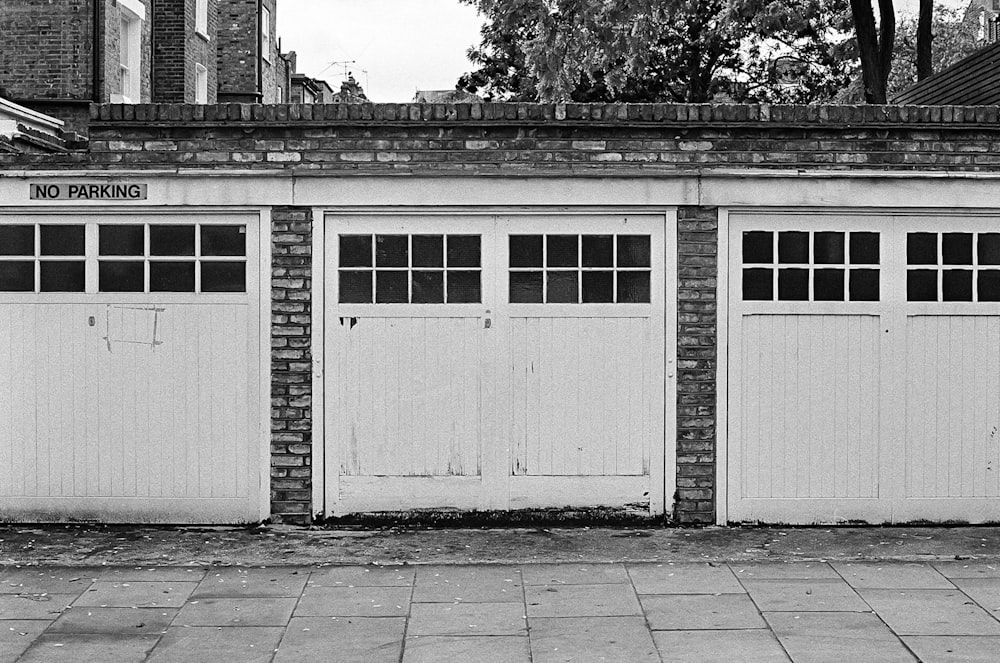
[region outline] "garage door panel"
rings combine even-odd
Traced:
[[[906,498],[934,497],[967,498],[1000,496],[1000,443],[997,432],[1000,425],[1000,319],[993,316],[954,315],[950,316],[911,316],[907,318],[906,404]]]
[[[481,471],[481,438],[479,420],[481,389],[478,367],[481,363],[481,320],[477,317],[423,317],[417,318],[373,317],[350,319],[337,327],[341,373],[338,391],[342,446],[340,466],[343,476],[478,476]]]
[[[740,452],[741,498],[861,498],[877,496],[879,403],[877,398],[879,341],[878,317],[869,316],[750,315],[743,318],[742,323]]]
[[[649,461],[647,447],[650,424],[647,416],[650,406],[646,363],[642,359],[650,352],[649,320],[645,318],[609,318],[591,317],[527,318],[515,317],[510,320],[510,337],[514,402],[511,408],[514,475],[545,476],[604,476],[641,475],[647,473]]]

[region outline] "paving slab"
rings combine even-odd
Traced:
[[[948,561],[942,561],[931,564],[944,576],[948,578],[1000,578],[1000,563],[996,562]]]
[[[83,569],[55,569],[45,570],[9,567],[0,571],[0,594],[40,593],[59,594],[79,594],[86,590],[96,577]]]
[[[418,568],[414,583],[413,602],[523,602],[522,580],[519,568],[506,566],[429,566]]]
[[[528,637],[502,636],[418,636],[406,638],[402,663],[435,663],[469,661],[489,661],[489,663],[532,663]]]
[[[766,562],[764,563],[730,563],[729,566],[738,579],[840,579],[840,575],[826,562]]]
[[[309,577],[308,569],[274,567],[270,568],[247,567],[216,570],[208,572],[193,594],[192,598],[296,597],[300,595]]]
[[[857,590],[865,600],[897,635],[1000,635],[1000,623],[958,590],[894,590],[861,589]]]
[[[146,660],[148,654],[158,640],[158,636],[127,636],[118,634],[47,634],[41,636],[17,661],[27,663],[79,663],[83,661],[126,663],[140,663]]]
[[[387,586],[412,586],[415,573],[414,567],[392,566],[387,567],[370,565],[366,566],[352,566],[326,567],[313,570],[306,585],[329,586],[362,586],[366,587]]]
[[[975,601],[988,612],[996,616],[1000,616],[1000,578],[956,578],[951,581],[965,594]]]
[[[30,646],[32,642],[41,635],[51,622],[46,620],[0,620],[0,661],[13,661]]]
[[[75,600],[73,606],[128,607],[167,607],[180,608],[199,584],[197,582],[147,581],[97,581]]]
[[[71,605],[79,594],[59,594],[34,593],[30,594],[0,594],[0,619],[31,619],[54,620]]]
[[[287,624],[296,605],[296,598],[273,598],[212,598],[192,600],[183,607],[177,615],[174,626],[283,626]]]
[[[274,663],[301,663],[305,661],[329,661],[334,652],[338,663],[399,663],[405,631],[405,618],[369,618],[363,617],[341,618],[317,617],[293,617],[273,659]]]
[[[529,586],[525,588],[525,598],[528,617],[576,617],[642,615],[640,605],[631,585],[609,584],[585,585],[566,585]]]
[[[521,566],[521,572],[524,584],[529,585],[584,584],[629,583],[629,576],[622,564],[532,564]]]
[[[869,611],[868,607],[852,587],[842,580],[820,579],[743,579],[742,584],[762,611]]]
[[[167,567],[141,566],[139,567],[98,567],[87,569],[87,575],[97,581],[132,582],[199,582],[206,577],[207,569],[203,567]]]
[[[408,587],[339,587],[309,586],[305,590],[295,609],[295,617],[320,616],[360,616],[375,617],[404,616],[408,614],[410,598],[412,590]]]
[[[783,646],[796,663],[842,663],[846,661],[869,661],[883,663],[914,663],[914,658],[877,615],[870,613],[842,612],[765,612],[764,617]]]
[[[790,663],[791,660],[773,634],[766,630],[694,630],[692,631],[657,631],[653,633],[654,641],[660,653],[663,663],[716,663],[732,661],[742,663]]]
[[[833,568],[854,588],[904,589],[953,589],[954,585],[931,565],[919,563],[867,563],[850,562],[832,564]]]
[[[903,636],[903,641],[919,658],[922,663],[996,663],[1000,658],[1000,637],[992,636]]]
[[[602,662],[660,663],[660,659],[650,633],[642,617],[586,617],[582,618],[530,618],[532,663]]]
[[[726,593],[746,593],[732,572],[726,565],[692,564],[632,564],[628,566],[629,574],[638,594],[703,594]]]
[[[524,613],[524,606],[514,603],[418,603],[412,605],[407,635],[418,636],[436,635],[449,636],[478,635],[499,636],[512,635],[516,636],[527,635],[526,617]]]
[[[175,609],[149,608],[119,608],[80,607],[67,609],[48,629],[46,633],[106,634],[126,636],[152,634],[161,635],[179,612]]]
[[[695,630],[744,629],[767,628],[757,608],[746,594],[721,594],[719,595],[651,595],[639,597],[651,630]]]
[[[170,627],[156,645],[148,659],[149,663],[269,663],[285,631],[280,627]]]

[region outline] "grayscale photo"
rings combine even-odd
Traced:
[[[1000,646],[1000,0],[0,0],[0,663],[998,663]]]

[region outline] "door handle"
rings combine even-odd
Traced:
[[[490,329],[492,325],[491,313],[488,309],[485,313],[484,326],[485,329]]]

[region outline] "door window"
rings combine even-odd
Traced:
[[[907,300],[913,302],[1000,302],[1000,233],[953,232],[949,233],[923,232],[912,232],[907,234]]]

